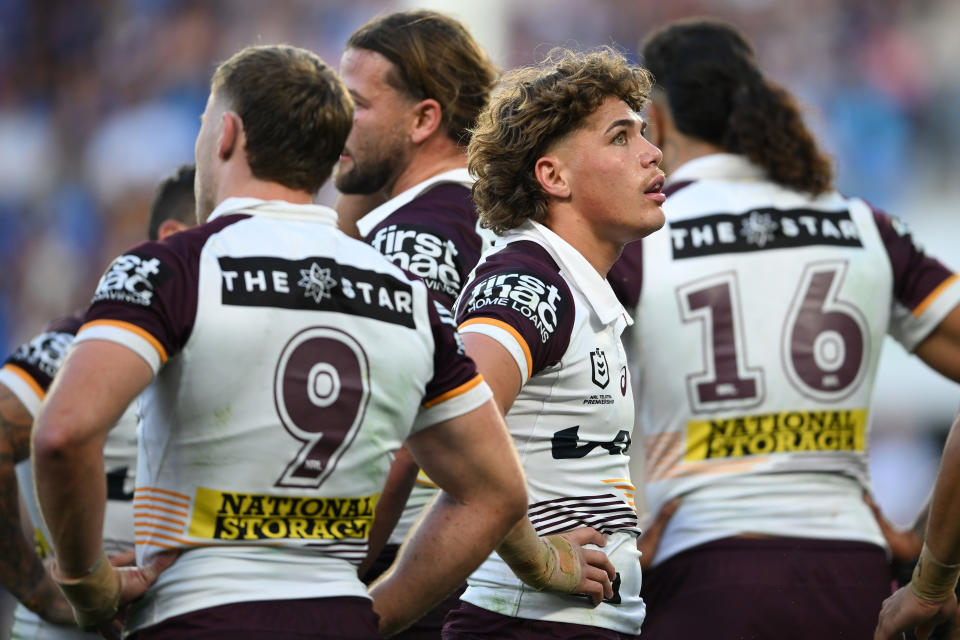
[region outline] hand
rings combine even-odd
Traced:
[[[893,560],[902,564],[912,565],[919,557],[923,543],[922,538],[913,530],[902,531],[895,527],[883,514],[878,506],[869,493],[864,492],[863,499],[870,508],[891,551]]]
[[[643,533],[637,540],[637,548],[641,553],[640,562],[642,570],[646,571],[652,564],[664,530],[670,519],[676,511],[680,503],[678,498],[674,498],[663,505],[652,523],[644,529]]]
[[[119,577],[120,590],[118,611],[115,617],[98,625],[97,630],[106,640],[120,640],[130,604],[140,598],[156,580],[160,573],[172,565],[179,555],[179,551],[170,551],[161,553],[153,557],[150,563],[142,567],[132,564],[135,560],[135,550],[110,556],[110,561]]]
[[[613,597],[612,581],[616,575],[615,567],[604,552],[596,550],[584,549],[582,545],[591,544],[602,547],[607,543],[604,536],[595,529],[587,527],[540,539],[551,546],[556,563],[542,590],[568,594],[586,595],[595,607],[604,599]]]
[[[48,572],[44,578],[27,598],[23,599],[23,604],[45,621],[55,625],[75,627],[74,615],[70,605]]]
[[[166,552],[154,556],[148,564],[141,567],[135,566],[115,567],[110,563],[97,562],[89,574],[79,579],[58,579],[60,588],[70,602],[77,624],[84,630],[97,630],[106,638],[119,638],[128,605],[143,595],[155,581],[159,574],[174,562],[180,552]],[[126,560],[125,554],[121,554],[118,561]]]
[[[945,601],[933,602],[922,599],[915,595],[909,585],[901,588],[883,602],[873,640],[900,640],[902,632],[914,629],[918,640],[927,640],[934,628],[943,621],[952,620],[956,625],[957,599],[952,593]]]

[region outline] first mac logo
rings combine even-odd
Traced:
[[[150,306],[156,288],[171,275],[171,271],[156,257],[138,253],[130,253],[118,257],[111,265],[100,281],[93,297],[93,302],[104,300],[114,300],[146,306]]]

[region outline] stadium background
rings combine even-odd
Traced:
[[[143,238],[148,206],[156,184],[179,164],[192,161],[194,141],[214,65],[245,45],[285,42],[312,49],[336,68],[347,35],[376,14],[411,6],[439,8],[464,20],[502,69],[536,61],[555,44],[581,48],[613,43],[635,59],[638,40],[650,29],[672,18],[711,14],[731,21],[753,38],[763,67],[804,101],[808,121],[836,161],[839,189],[863,196],[909,223],[931,253],[960,270],[960,184],[952,160],[960,145],[960,41],[954,35],[960,20],[960,2],[939,0],[914,3],[895,0],[669,0],[507,0],[410,2],[383,0],[207,0],[0,0],[0,348],[5,354],[53,318],[85,305],[107,260]],[[894,521],[904,525],[914,517],[932,482],[943,438],[960,401],[960,389],[924,368],[888,339],[874,403],[871,461],[878,500]],[[6,638],[9,597],[0,590],[0,639]],[[320,202],[331,204],[333,191],[323,190]]]

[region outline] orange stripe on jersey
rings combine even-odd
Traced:
[[[175,528],[153,523],[142,522],[139,524],[135,525],[135,533],[150,533],[152,530],[157,529],[174,533],[182,534],[183,532],[182,528]]]
[[[138,496],[134,495],[134,502],[155,502],[167,504],[177,507],[186,509],[190,506],[181,502],[153,496]]]
[[[145,330],[131,323],[113,320],[95,320],[83,325],[77,333],[79,334],[86,328],[98,326],[111,326],[129,331],[144,339],[154,347],[160,356],[161,363],[165,363],[168,359],[168,355],[164,347],[155,337]]]
[[[936,287],[912,312],[915,317],[919,317],[934,301],[942,292],[960,277],[960,274],[953,274]]]
[[[605,479],[601,482],[608,483],[625,483],[630,484],[632,481],[629,479]]]
[[[455,397],[463,394],[473,389],[483,382],[483,377],[478,373],[473,379],[453,389],[442,394],[423,404],[424,408],[429,408]]]
[[[178,520],[148,513],[134,513],[134,519],[135,523],[139,521],[141,522],[145,519],[158,520],[180,525],[182,526],[186,524],[186,520]]]
[[[134,510],[143,509],[148,509],[153,511],[157,511],[161,512],[168,513],[180,516],[187,517],[189,513],[164,508],[146,504],[135,504],[133,508]]]
[[[45,397],[46,393],[33,377],[23,369],[18,366],[11,364],[7,364],[2,367],[20,378],[34,391],[42,401]]]
[[[491,318],[473,318],[462,323],[459,329],[476,324],[487,324],[501,329],[512,335],[522,348],[526,360],[528,379],[532,373],[533,365],[531,352],[526,342],[519,332],[510,325],[502,321]]]
[[[139,487],[134,489],[134,493],[142,493],[147,492],[164,494],[182,499],[189,502],[190,498],[189,496],[184,494],[180,494],[175,492],[163,489],[150,487]]]

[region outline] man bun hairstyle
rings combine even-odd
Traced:
[[[665,92],[674,123],[680,132],[708,142],[729,152],[743,155],[767,171],[769,179],[782,186],[816,195],[832,188],[832,171],[830,163],[805,125],[796,101],[787,91],[764,76],[756,61],[754,50],[743,34],[729,24],[709,18],[694,18],[673,22],[649,35],[642,44],[643,64],[654,76],[657,89]]]
[[[415,100],[434,99],[441,105],[443,125],[448,136],[460,146],[466,146],[470,138],[470,131],[480,110],[485,106],[498,77],[498,70],[464,25],[449,16],[430,10],[411,10],[391,13],[368,22],[349,37],[345,47],[373,51],[383,56],[394,65],[386,77],[389,85]]]

